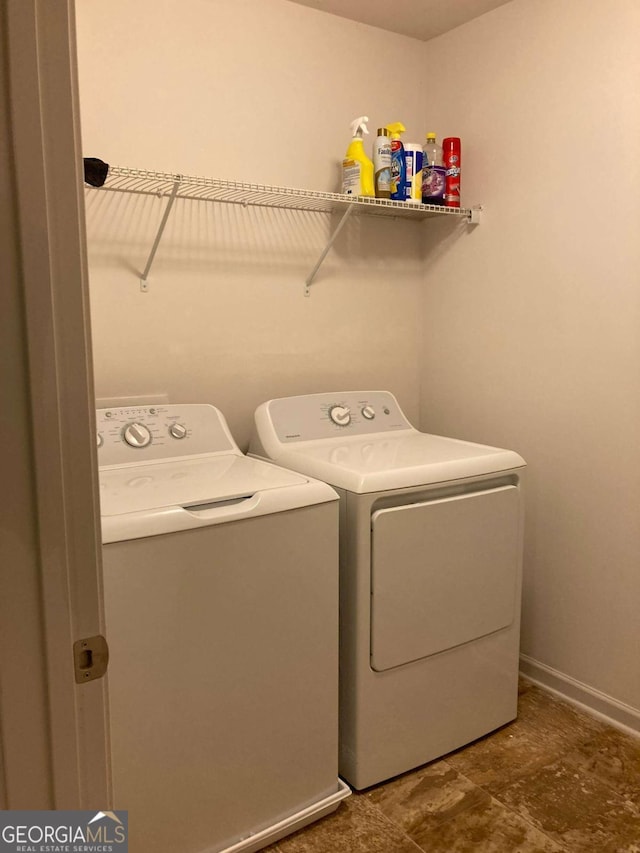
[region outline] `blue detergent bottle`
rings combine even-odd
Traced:
[[[391,136],[391,174],[390,199],[397,201],[405,201],[407,197],[407,186],[405,153],[404,146],[402,142],[401,135],[406,129],[403,124],[399,122],[395,122],[386,126]]]

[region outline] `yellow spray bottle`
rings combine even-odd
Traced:
[[[374,196],[374,169],[372,161],[365,153],[363,143],[363,134],[368,134],[367,123],[369,119],[365,116],[361,116],[351,123],[352,138],[342,164],[342,193],[357,196]]]
[[[401,122],[396,122],[385,126],[391,135],[391,174],[390,199],[398,201],[405,201],[407,197],[407,183],[405,153],[404,146],[402,142],[401,135],[406,129]]]

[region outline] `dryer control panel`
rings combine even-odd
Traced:
[[[412,429],[392,393],[385,391],[366,392],[338,392],[298,396],[271,400],[265,405],[278,440],[284,443],[349,436],[355,436]]]
[[[220,453],[240,453],[219,410],[208,404],[177,404],[172,405],[111,408],[96,410],[98,458],[100,467],[113,465],[138,464],[147,461],[156,461]]]

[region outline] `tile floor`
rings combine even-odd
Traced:
[[[468,853],[551,853],[558,851],[577,853],[640,853],[640,740],[618,731],[586,715],[529,682],[521,680],[518,719],[494,733],[439,760],[347,798],[333,814],[268,848],[269,853]]]

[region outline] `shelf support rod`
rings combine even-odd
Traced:
[[[325,258],[336,239],[349,217],[355,209],[355,205],[351,204],[346,209],[341,219],[333,233],[314,267],[305,282],[304,296],[309,296],[311,287],[313,280]]]
[[[140,279],[140,288],[142,292],[147,292],[149,287],[148,280],[149,273],[167,223],[170,212],[176,197],[177,192],[181,182],[181,176],[176,176],[167,204],[160,223],[156,237],[153,244],[145,267]]]

